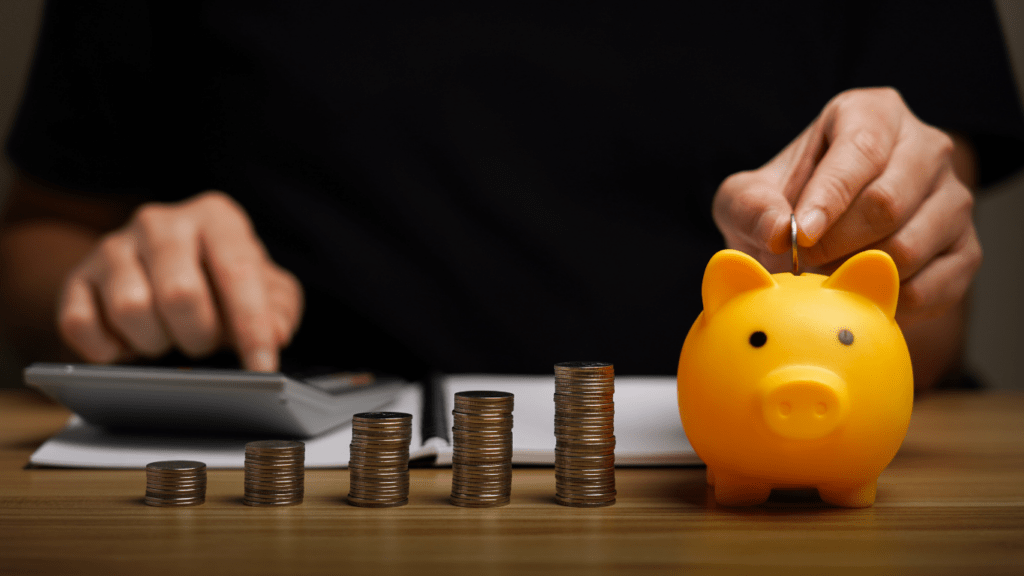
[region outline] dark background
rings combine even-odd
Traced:
[[[1019,224],[1024,218],[1024,172],[998,186],[980,193],[977,206],[977,223],[985,253],[985,262],[976,280],[972,301],[974,308],[968,347],[968,363],[992,387],[1024,389],[1024,339],[1021,335],[1024,324],[1024,304],[1020,301],[1024,292],[1024,228]],[[5,140],[18,104],[31,60],[43,2],[39,0],[3,0],[0,4],[0,142]],[[1024,4],[1013,0],[997,0],[998,7],[1019,86],[1024,86]],[[20,386],[20,373],[26,362],[12,351],[10,344],[19,335],[6,332],[0,325],[0,387]],[[0,157],[0,204],[6,195],[11,179],[11,167],[6,158]]]

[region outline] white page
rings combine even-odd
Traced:
[[[615,407],[616,465],[660,465],[701,464],[684,434],[678,410],[676,380],[672,377],[615,377]],[[554,434],[554,376],[472,375],[452,375],[444,380],[447,426],[449,432],[453,424],[452,407],[455,392],[471,390],[495,390],[514,393],[513,432],[513,463],[553,465],[556,440]],[[445,444],[439,445],[438,465],[451,465],[453,449]]]
[[[144,468],[148,463],[163,460],[194,460],[204,462],[210,468],[244,468],[244,443],[255,438],[231,439],[203,436],[194,436],[116,433],[86,423],[79,417],[73,416],[65,428],[42,445],[29,459],[32,465],[80,468]],[[349,424],[316,437],[304,440],[306,468],[326,468],[347,467],[353,427]],[[435,453],[434,442],[422,447],[421,420],[423,401],[420,385],[410,385],[385,409],[413,414],[412,426],[411,457],[431,456]]]

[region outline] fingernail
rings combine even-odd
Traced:
[[[277,370],[277,357],[275,351],[268,349],[257,349],[249,354],[247,363],[249,370],[263,372],[272,372]]]
[[[798,228],[809,241],[812,244],[818,240],[824,232],[827,221],[827,215],[820,209],[816,208],[803,214],[798,221]]]

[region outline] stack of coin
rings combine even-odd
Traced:
[[[273,440],[247,442],[245,449],[245,478],[243,503],[252,506],[277,506],[298,504],[302,503],[304,494],[304,470],[305,444],[297,441]]]
[[[189,461],[158,461],[146,465],[147,481],[145,499],[147,505],[163,507],[170,506],[186,506],[202,504],[205,500],[206,484],[206,466],[203,462]]]
[[[614,369],[611,364],[596,362],[568,362],[555,364],[555,374],[556,500],[559,504],[577,507],[594,507],[614,504],[616,498],[614,460],[615,437],[614,432]]]
[[[512,393],[488,391],[468,391],[455,393],[453,437],[454,445],[451,501],[454,505],[466,507],[493,507],[507,505],[510,500],[512,471],[511,467],[513,412],[514,397]]]
[[[354,506],[380,508],[401,506],[408,503],[409,485],[409,449],[412,427],[412,416],[406,413],[394,412],[371,412],[356,414],[353,419],[353,435],[350,447],[350,488],[347,501]]]

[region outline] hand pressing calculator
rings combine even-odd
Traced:
[[[366,372],[329,374],[300,379],[280,373],[264,373],[230,369],[182,368],[45,363],[34,363],[24,370],[25,383],[44,392],[92,424],[114,429],[188,432],[213,431],[226,434],[267,434],[303,438],[311,437],[349,422],[356,413],[378,410],[388,405],[408,382],[394,377],[383,377]]]

